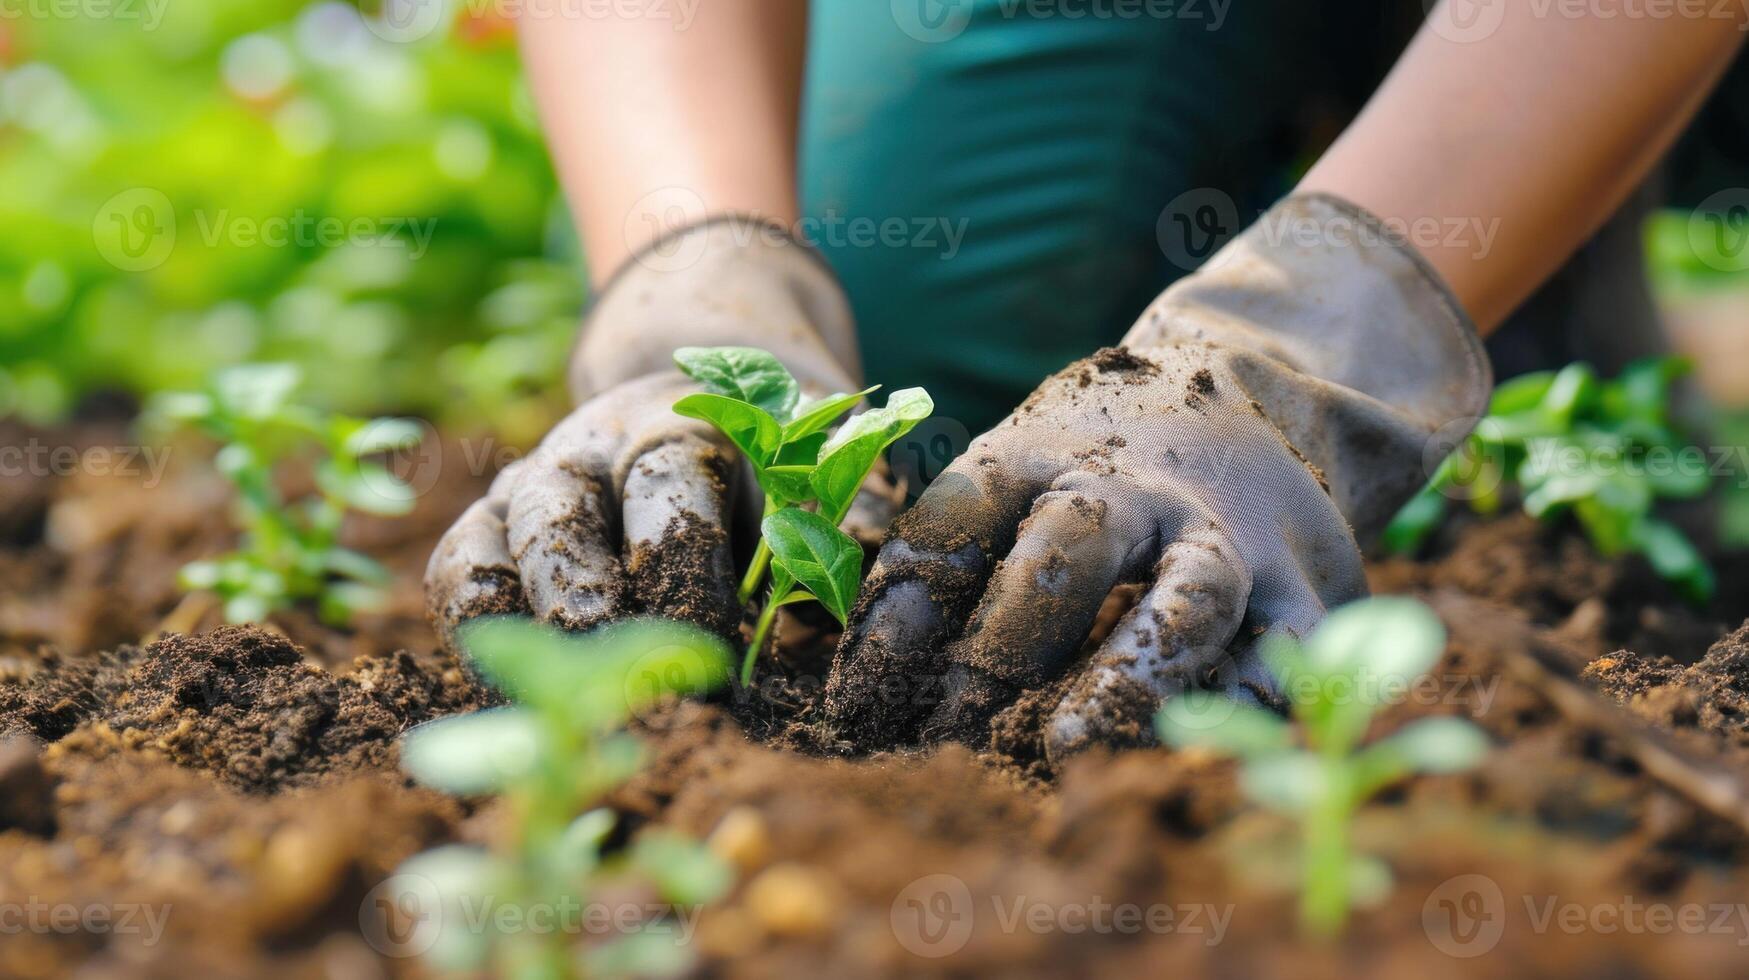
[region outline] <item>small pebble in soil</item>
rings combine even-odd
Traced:
[[[746,905],[760,925],[770,934],[782,936],[821,935],[828,931],[838,918],[837,888],[820,871],[795,863],[785,863],[770,867],[749,883],[746,894]]]
[[[708,846],[716,856],[731,864],[745,875],[764,866],[769,860],[771,850],[769,834],[765,820],[755,809],[745,806],[738,806],[726,812],[709,836]]]

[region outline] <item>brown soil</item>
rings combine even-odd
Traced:
[[[1749,847],[1744,831],[1644,773],[1619,735],[1571,721],[1541,688],[1511,670],[1475,622],[1458,621],[1436,683],[1383,714],[1380,733],[1428,713],[1472,716],[1498,743],[1486,766],[1473,774],[1413,780],[1366,808],[1354,831],[1363,849],[1389,862],[1397,887],[1335,943],[1298,939],[1285,878],[1289,826],[1245,802],[1230,763],[1201,753],[1155,749],[1078,755],[1060,772],[1045,761],[1038,729],[1053,694],[1026,698],[997,716],[990,744],[843,759],[810,742],[833,624],[801,610],[782,621],[776,665],[758,690],[668,709],[643,722],[652,764],[610,799],[635,832],[656,824],[707,837],[740,866],[739,885],[699,920],[701,971],[718,976],[1071,975],[1296,976],[1730,976],[1744,973]],[[359,931],[360,903],[406,857],[438,842],[481,840],[497,811],[413,787],[396,769],[395,738],[411,724],[485,704],[491,697],[437,647],[422,617],[418,577],[434,539],[486,481],[445,474],[404,522],[358,522],[349,539],[391,564],[398,582],[390,610],[341,632],[294,613],[264,629],[216,628],[209,615],[155,640],[179,605],[173,573],[184,560],[227,546],[222,489],[191,467],[151,491],[129,480],[72,478],[7,485],[0,497],[0,907],[103,909],[115,914],[108,927],[11,931],[0,943],[0,976],[417,976],[417,962],[378,956]],[[1683,609],[1635,562],[1600,562],[1570,535],[1513,518],[1452,528],[1427,561],[1375,563],[1375,589],[1421,593],[1458,589],[1566,653],[1571,673],[1694,753],[1749,775],[1749,632],[1741,593],[1702,613]],[[119,920],[164,909],[161,940]],[[957,552],[976,539],[942,526],[929,543]],[[1115,596],[1100,617],[1109,629],[1128,599]],[[1727,562],[1726,591],[1749,588]]]

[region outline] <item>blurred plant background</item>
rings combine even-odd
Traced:
[[[329,408],[353,413],[414,412],[522,441],[536,439],[558,408],[560,370],[582,300],[580,266],[520,72],[511,25],[495,14],[456,10],[422,38],[403,40],[352,3],[299,0],[20,0],[0,16],[0,411],[42,423],[61,417],[93,390],[141,392],[196,387],[217,367],[264,358],[305,364],[309,396]]]

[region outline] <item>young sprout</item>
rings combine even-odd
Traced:
[[[1524,375],[1497,386],[1487,415],[1456,453],[1441,463],[1429,484],[1401,510],[1383,534],[1385,548],[1398,553],[1413,553],[1444,520],[1451,498],[1467,497],[1476,513],[1492,513],[1501,507],[1505,487],[1518,487],[1525,512],[1548,521],[1571,512],[1598,551],[1607,557],[1630,552],[1643,554],[1656,572],[1693,603],[1704,603],[1715,591],[1714,572],[1682,531],[1650,514],[1657,499],[1692,499],[1708,492],[1710,481],[1707,465],[1683,465],[1685,441],[1671,422],[1669,400],[1671,383],[1689,370],[1689,363],[1675,357],[1635,361],[1614,381],[1600,382],[1587,364],[1573,364],[1559,371]]]
[[[1297,729],[1273,713],[1200,691],[1189,691],[1167,702],[1155,721],[1162,741],[1177,748],[1204,747],[1237,757],[1242,763],[1241,784],[1250,797],[1297,820],[1300,828],[1301,920],[1307,931],[1324,936],[1340,932],[1355,900],[1381,897],[1390,888],[1390,873],[1379,860],[1351,852],[1349,822],[1358,808],[1379,791],[1413,773],[1450,773],[1473,767],[1488,750],[1485,735],[1468,721],[1447,717],[1422,719],[1366,746],[1361,745],[1385,691],[1404,689],[1431,668],[1444,648],[1445,632],[1437,617],[1420,602],[1402,598],[1374,598],[1353,603],[1334,611],[1304,644],[1279,633],[1265,639],[1264,660],[1288,697]]]
[[[740,683],[750,683],[754,666],[781,606],[811,599],[819,602],[843,624],[858,594],[863,551],[857,541],[840,529],[858,491],[883,452],[933,412],[933,400],[919,387],[890,394],[886,405],[854,416],[828,437],[826,430],[878,387],[803,402],[797,381],[773,355],[751,347],[681,348],[674,355],[680,369],[707,389],[677,401],[676,413],[708,422],[730,439],[750,462],[764,496],[761,538],[738,591],[742,604],[749,602],[770,570],[771,585],[743,659]]]
[[[335,625],[347,624],[355,613],[379,607],[390,576],[376,561],[337,544],[341,523],[348,509],[388,516],[403,515],[413,508],[414,490],[370,457],[417,444],[423,435],[417,423],[401,419],[366,420],[324,413],[295,403],[292,397],[302,378],[298,368],[288,364],[254,364],[216,372],[204,391],[160,395],[150,408],[153,416],[196,426],[222,444],[214,463],[235,487],[243,547],[216,559],[193,562],[182,568],[179,579],[184,590],[209,590],[223,598],[225,618],[231,622],[255,622],[301,599],[315,599],[322,619]],[[317,494],[288,502],[279,491],[274,472],[278,462],[315,448]]]
[[[578,948],[574,928],[493,928],[501,923],[537,923],[536,910],[586,909],[605,884],[630,878],[651,885],[675,909],[709,903],[725,891],[733,879],[729,868],[697,843],[670,833],[645,833],[620,854],[605,857],[602,847],[617,825],[613,812],[595,807],[604,794],[634,774],[642,763],[642,745],[624,730],[628,721],[663,699],[707,692],[727,679],[730,654],[723,642],[695,628],[672,622],[633,621],[577,637],[520,619],[479,620],[463,629],[460,643],[483,676],[515,699],[515,705],[429,722],[406,733],[401,744],[402,765],[422,784],[459,795],[498,794],[507,806],[506,833],[493,849],[449,845],[413,857],[392,880],[404,888],[435,888],[443,914],[423,917],[417,928],[433,930],[411,942],[439,972],[553,980],[589,975],[674,974],[686,969],[686,951],[671,930],[674,923],[657,917],[609,943]],[[520,914],[485,916],[483,927],[470,928],[490,903],[513,906]]]

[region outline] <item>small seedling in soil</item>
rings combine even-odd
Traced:
[[[685,971],[689,958],[667,915],[654,916],[607,943],[577,944],[590,909],[606,895],[656,892],[674,909],[692,910],[720,896],[733,881],[730,869],[698,843],[670,833],[645,833],[628,846],[603,853],[617,823],[613,812],[596,807],[603,795],[635,773],[642,763],[642,744],[623,730],[629,720],[664,699],[707,692],[727,679],[730,653],[723,642],[693,627],[671,622],[631,621],[579,636],[509,618],[477,621],[462,630],[461,645],[484,677],[511,696],[516,704],[422,724],[402,738],[402,764],[420,783],[458,795],[498,794],[506,808],[505,833],[493,850],[452,844],[407,860],[392,883],[440,899],[442,913],[421,915],[417,928],[434,930],[411,941],[440,972],[539,980],[560,980],[587,975],[672,975]],[[536,929],[541,916],[570,909],[574,920]]]
[[[1305,643],[1277,633],[1265,639],[1263,658],[1290,701],[1295,726],[1267,710],[1240,704],[1207,692],[1189,691],[1167,702],[1155,721],[1162,741],[1177,748],[1206,747],[1241,760],[1241,786],[1257,802],[1287,814],[1299,822],[1301,919],[1309,933],[1328,936],[1340,932],[1353,905],[1381,899],[1390,889],[1390,872],[1378,859],[1352,852],[1349,823],[1360,806],[1381,790],[1413,773],[1450,773],[1474,767],[1488,749],[1485,735],[1467,720],[1446,717],[1419,720],[1380,740],[1361,746],[1384,691],[1405,689],[1432,666],[1445,646],[1445,631],[1436,616],[1420,602],[1402,598],[1373,598],[1336,609]]]
[[[1445,519],[1451,499],[1467,497],[1473,510],[1484,515],[1498,511],[1508,490],[1518,489],[1526,513],[1549,521],[1571,512],[1601,555],[1639,553],[1688,600],[1703,604],[1715,591],[1714,573],[1694,544],[1674,526],[1651,515],[1659,499],[1692,499],[1706,494],[1711,483],[1707,463],[1684,464],[1686,441],[1671,422],[1670,385],[1690,368],[1678,357],[1635,361],[1615,381],[1600,381],[1584,363],[1519,377],[1497,386],[1488,413],[1456,453],[1441,463],[1429,484],[1398,513],[1383,535],[1387,550],[1412,554]]]
[[[185,590],[214,592],[223,599],[225,619],[232,623],[257,622],[299,600],[314,600],[324,621],[345,626],[355,613],[379,607],[390,575],[376,561],[337,544],[341,525],[348,509],[392,517],[406,514],[414,504],[414,491],[371,457],[418,444],[421,427],[406,419],[367,420],[317,411],[292,400],[302,374],[290,364],[257,364],[230,368],[215,374],[204,391],[158,395],[149,409],[152,417],[195,426],[221,443],[214,465],[234,485],[243,537],[240,550],[215,559],[192,562],[181,569],[180,582]],[[315,449],[316,493],[298,500],[285,500],[275,480],[276,464]]]
[[[682,371],[707,389],[676,402],[676,413],[708,422],[730,439],[750,462],[764,496],[761,537],[737,594],[743,605],[750,601],[770,570],[771,585],[741,665],[740,683],[750,684],[754,665],[781,607],[810,599],[820,602],[841,624],[846,621],[861,582],[862,556],[861,544],[839,528],[864,481],[884,451],[933,412],[933,401],[921,387],[894,391],[885,405],[853,416],[828,437],[827,429],[880,386],[804,402],[797,381],[775,357],[763,350],[741,347],[677,349],[674,359]]]

